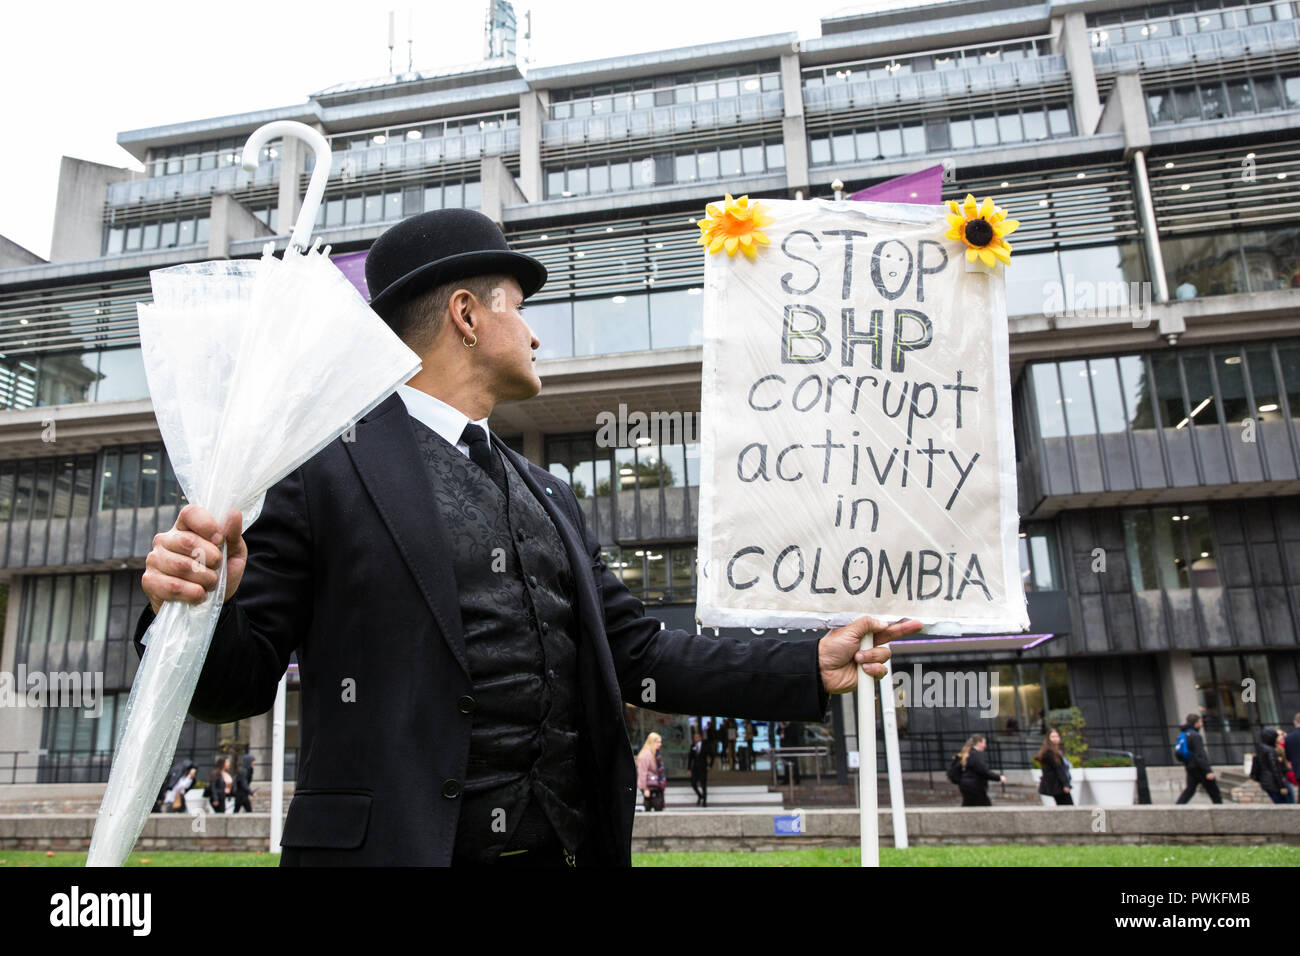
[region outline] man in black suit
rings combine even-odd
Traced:
[[[228,546],[226,596],[190,711],[208,722],[227,722],[267,712],[294,650],[301,676],[301,761],[282,839],[282,865],[629,865],[637,777],[624,728],[624,700],[670,713],[760,713],[810,721],[823,718],[830,694],[853,690],[860,667],[874,679],[883,676],[888,647],[859,648],[860,637],[879,645],[920,629],[916,621],[885,626],[866,616],[808,642],[718,640],[661,627],[609,569],[570,487],[504,446],[486,425],[497,402],[528,399],[541,390],[532,354],[540,345],[521,315],[521,305],[547,278],[541,263],[510,250],[497,226],[476,211],[447,210],[411,217],[376,240],[365,266],[374,308],[422,359],[424,368],[337,440],[269,489],[261,515],[242,538],[239,513],[216,518],[190,504],[171,530],[157,535],[141,583],[152,604],[137,624],[137,643],[164,599],[200,603],[215,586],[223,541]]]

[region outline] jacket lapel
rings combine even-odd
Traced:
[[[447,556],[452,552],[450,535],[429,490],[427,466],[421,458],[404,402],[396,392],[356,423],[356,441],[343,442],[362,480],[417,583],[456,660],[469,678],[457,586]]]

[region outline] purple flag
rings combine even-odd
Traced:
[[[937,205],[942,202],[942,185],[943,165],[938,165],[880,183],[852,194],[848,198],[852,200],[894,203],[911,203]]]
[[[370,297],[365,276],[365,264],[368,250],[331,256],[331,260],[360,293],[363,298],[368,302]]]

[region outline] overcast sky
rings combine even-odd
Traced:
[[[320,0],[241,2],[61,2],[7,4],[0,41],[0,234],[45,258],[49,252],[60,156],[67,155],[118,166],[139,166],[115,141],[120,131],[302,103],[310,93],[341,82],[388,74],[388,12],[396,11],[395,69],[406,70],[408,36],[413,38],[414,68],[423,71],[480,60],[487,0],[450,0],[421,4]],[[819,35],[819,17],[850,10],[899,6],[901,0],[757,0],[613,2],[606,0],[514,0],[523,35],[523,11],[532,10],[532,41],[520,50],[536,67],[771,33],[794,32],[805,40]]]

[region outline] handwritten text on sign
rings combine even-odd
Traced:
[[[706,260],[705,365],[702,403],[704,475],[700,535],[701,569],[699,615],[704,624],[788,625],[844,622],[865,613],[959,623],[973,630],[1020,628],[1027,624],[1015,553],[1014,466],[1009,423],[1009,392],[1004,308],[995,277],[967,270],[961,244],[941,238],[946,227],[938,207],[915,207],[912,224],[872,218],[874,204],[772,201],[771,244],[753,261],[713,254]]]

